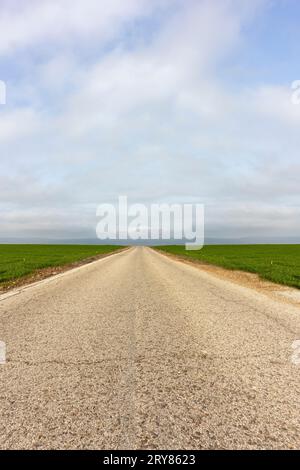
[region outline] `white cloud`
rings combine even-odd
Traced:
[[[34,110],[27,108],[19,109],[7,111],[7,112],[2,110],[0,116],[0,143],[12,140],[31,135],[35,135],[40,128],[41,124],[40,123],[41,116],[37,116]]]
[[[29,0],[25,2],[13,1],[2,2],[0,13],[0,29],[1,33],[0,54],[6,54],[11,53],[15,50],[38,45],[46,45],[50,41],[61,45],[61,41],[70,42],[76,41],[80,47],[80,41],[107,40],[112,38],[118,33],[120,28],[128,21],[148,13],[157,4],[156,0],[149,2],[145,0],[111,0],[107,1],[89,0],[45,0]]]
[[[2,189],[2,201],[12,205],[4,230],[19,230],[22,213],[26,215],[26,230],[44,230],[40,223],[48,213],[53,226],[63,235],[64,227],[77,227],[81,216],[83,226],[91,228],[96,222],[91,208],[125,193],[134,201],[199,199],[207,204],[209,231],[245,232],[248,222],[257,233],[275,229],[272,217],[279,213],[276,228],[290,224],[291,232],[300,227],[293,221],[298,215],[299,190],[296,179],[299,139],[297,127],[300,122],[299,108],[291,104],[289,87],[251,84],[245,88],[229,85],[223,76],[224,64],[229,63],[242,47],[245,28],[255,18],[264,2],[224,0],[216,1],[102,1],[100,9],[98,1],[70,2],[64,0],[59,2],[28,2],[17,12],[9,6],[0,16],[0,22],[4,27],[4,40],[0,47],[0,54],[12,55],[20,49],[35,50],[38,41],[41,58],[26,65],[17,95],[18,101],[29,87],[32,94],[32,109],[19,106],[0,113],[0,142],[6,142],[6,153],[13,155],[15,170],[9,181],[18,185],[20,192],[13,194],[6,184]],[[136,39],[136,22],[142,17],[150,23],[143,42]],[[134,37],[128,44],[121,34],[126,24]],[[87,57],[81,41],[91,45],[93,55]],[[22,178],[24,154],[30,178]],[[152,16],[158,6],[163,7],[156,22]],[[40,46],[48,47],[51,53],[40,52]],[[103,51],[106,40],[112,41],[110,47]],[[5,18],[10,20],[11,27],[5,26]],[[98,46],[102,53],[94,54]]]
[[[292,90],[290,86],[273,86],[271,85],[262,87],[255,91],[254,96],[249,97],[249,101],[254,104],[256,111],[270,120],[279,122],[285,125],[299,126],[300,120],[300,105],[295,105],[292,101]]]

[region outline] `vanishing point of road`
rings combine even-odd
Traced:
[[[252,290],[215,277],[198,268],[167,257],[148,248],[139,247],[127,250],[42,282],[0,299],[0,339],[7,345],[7,363],[0,366],[0,449],[171,449],[300,448],[300,367],[291,362],[291,344],[300,337],[300,308],[274,301]]]

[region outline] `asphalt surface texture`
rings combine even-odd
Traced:
[[[0,366],[0,449],[279,449],[300,449],[300,365],[292,358],[294,341],[300,338],[300,309],[274,301],[249,289],[215,277],[199,268],[178,261],[145,247],[135,247],[0,298],[0,340],[6,342],[7,362]]]

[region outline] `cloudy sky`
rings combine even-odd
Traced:
[[[119,194],[128,196],[130,202],[200,202],[206,205],[206,235],[210,237],[277,236],[296,236],[300,234],[300,105],[292,104],[291,83],[299,78],[300,4],[298,0],[6,0],[0,0],[0,79],[7,85],[7,104],[0,106],[0,237],[80,238],[94,236],[97,221],[96,208],[99,203],[115,202]]]

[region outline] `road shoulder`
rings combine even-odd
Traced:
[[[122,253],[130,249],[132,247],[125,247],[114,251],[87,258],[79,261],[61,266],[52,267],[38,270],[28,276],[22,277],[0,288],[0,301],[17,294],[29,288],[36,286],[45,282],[49,282],[70,273],[91,265],[109,257]]]
[[[155,252],[167,257],[181,262],[188,265],[192,266],[213,276],[216,278],[227,281],[240,286],[246,287],[266,296],[271,299],[286,304],[300,307],[300,290],[295,288],[274,283],[263,279],[258,275],[244,271],[227,269],[194,259],[188,259],[182,256],[169,253],[153,248]]]

